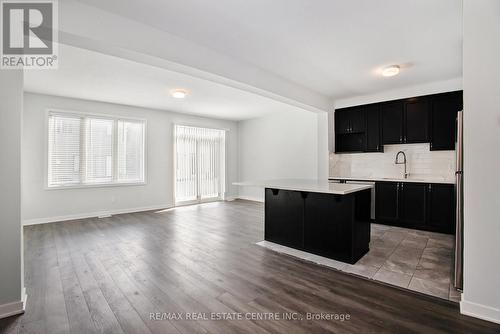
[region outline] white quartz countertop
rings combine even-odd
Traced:
[[[273,180],[252,181],[238,182],[233,183],[233,185],[242,186],[252,186],[257,187],[281,189],[285,190],[302,191],[333,194],[344,195],[363,190],[372,188],[372,185],[339,183],[331,182],[326,179],[275,179]]]
[[[451,180],[447,180],[443,178],[425,178],[411,177],[411,174],[407,179],[403,178],[379,177],[354,177],[330,176],[329,179],[332,180],[343,180],[350,181],[348,180],[357,181],[377,181],[398,182],[404,182],[427,183],[437,183],[450,184],[454,184],[455,182]]]

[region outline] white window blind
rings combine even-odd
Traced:
[[[71,113],[51,112],[49,116],[48,133],[48,187],[55,187],[131,183],[139,183],[144,182],[145,178],[144,168],[145,164],[145,121],[118,119],[98,116],[80,115]]]
[[[142,122],[122,121],[121,119],[118,123],[118,146],[117,159],[118,167],[118,180],[124,182],[144,181],[144,125]]]
[[[88,183],[108,183],[113,181],[113,129],[114,121],[108,119],[88,118],[85,120],[86,130],[86,138],[87,140],[85,148],[86,155],[85,162],[86,169],[85,172],[85,181]]]
[[[199,201],[208,199],[221,198],[224,189],[225,143],[225,131],[216,129],[203,128],[175,125],[175,145],[176,159],[175,178],[176,182],[175,193],[176,202]]]
[[[49,185],[55,186],[69,184],[78,184],[81,182],[80,163],[80,156],[81,152],[80,147],[82,118],[71,116],[56,115],[49,117],[48,142],[49,140],[48,151],[48,179]]]

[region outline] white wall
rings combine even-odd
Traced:
[[[289,112],[277,113],[261,118],[239,122],[239,177],[240,181],[263,180],[282,178],[307,178],[314,179],[320,177],[327,178],[327,161],[328,157],[327,140],[327,124],[326,113],[315,113],[307,111],[302,111],[291,108]],[[257,200],[263,200],[263,189],[248,187],[240,187],[239,197]]]
[[[428,142],[423,144],[384,145],[384,153],[330,154],[330,176],[345,177],[386,177],[397,178],[402,177],[404,166],[395,164],[395,157],[398,151],[404,151],[407,157],[408,164],[407,169],[411,176],[415,178],[423,178],[434,182],[455,180],[455,168],[456,164],[455,151],[430,151]]]
[[[499,152],[500,142],[500,69],[499,63],[500,55],[500,0],[464,0],[464,152],[464,203],[465,207],[464,228],[464,291],[461,309],[463,313],[498,322],[500,323],[500,263],[498,259],[500,252],[500,156]]]
[[[0,196],[0,318],[9,314],[22,311],[23,307],[23,291],[21,213],[21,164],[22,102],[23,76],[22,71],[12,70],[0,70],[0,183],[1,187]]]
[[[174,123],[228,129],[226,147],[227,166],[226,195],[232,197],[237,195],[237,187],[231,185],[237,178],[237,145],[238,131],[236,122],[204,118],[157,110],[145,109],[114,104],[26,93],[24,100],[24,128],[22,152],[23,170],[23,216],[25,223],[32,223],[58,220],[97,215],[109,212],[113,213],[173,206],[173,136],[172,132]],[[46,177],[46,108],[52,108],[102,114],[147,118],[147,185],[74,189],[45,189]]]

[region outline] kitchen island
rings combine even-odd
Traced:
[[[276,180],[233,183],[240,186],[252,186],[265,188],[265,240],[282,245],[352,264],[356,263],[369,250],[370,228],[371,185],[333,183],[325,180],[287,179]]]

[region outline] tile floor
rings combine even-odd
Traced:
[[[442,234],[382,225],[372,224],[370,251],[354,265],[348,264],[264,241],[257,243],[260,245],[276,251],[297,257],[336,269],[423,293],[457,302],[460,300],[460,293],[453,288],[453,258],[454,236]]]

